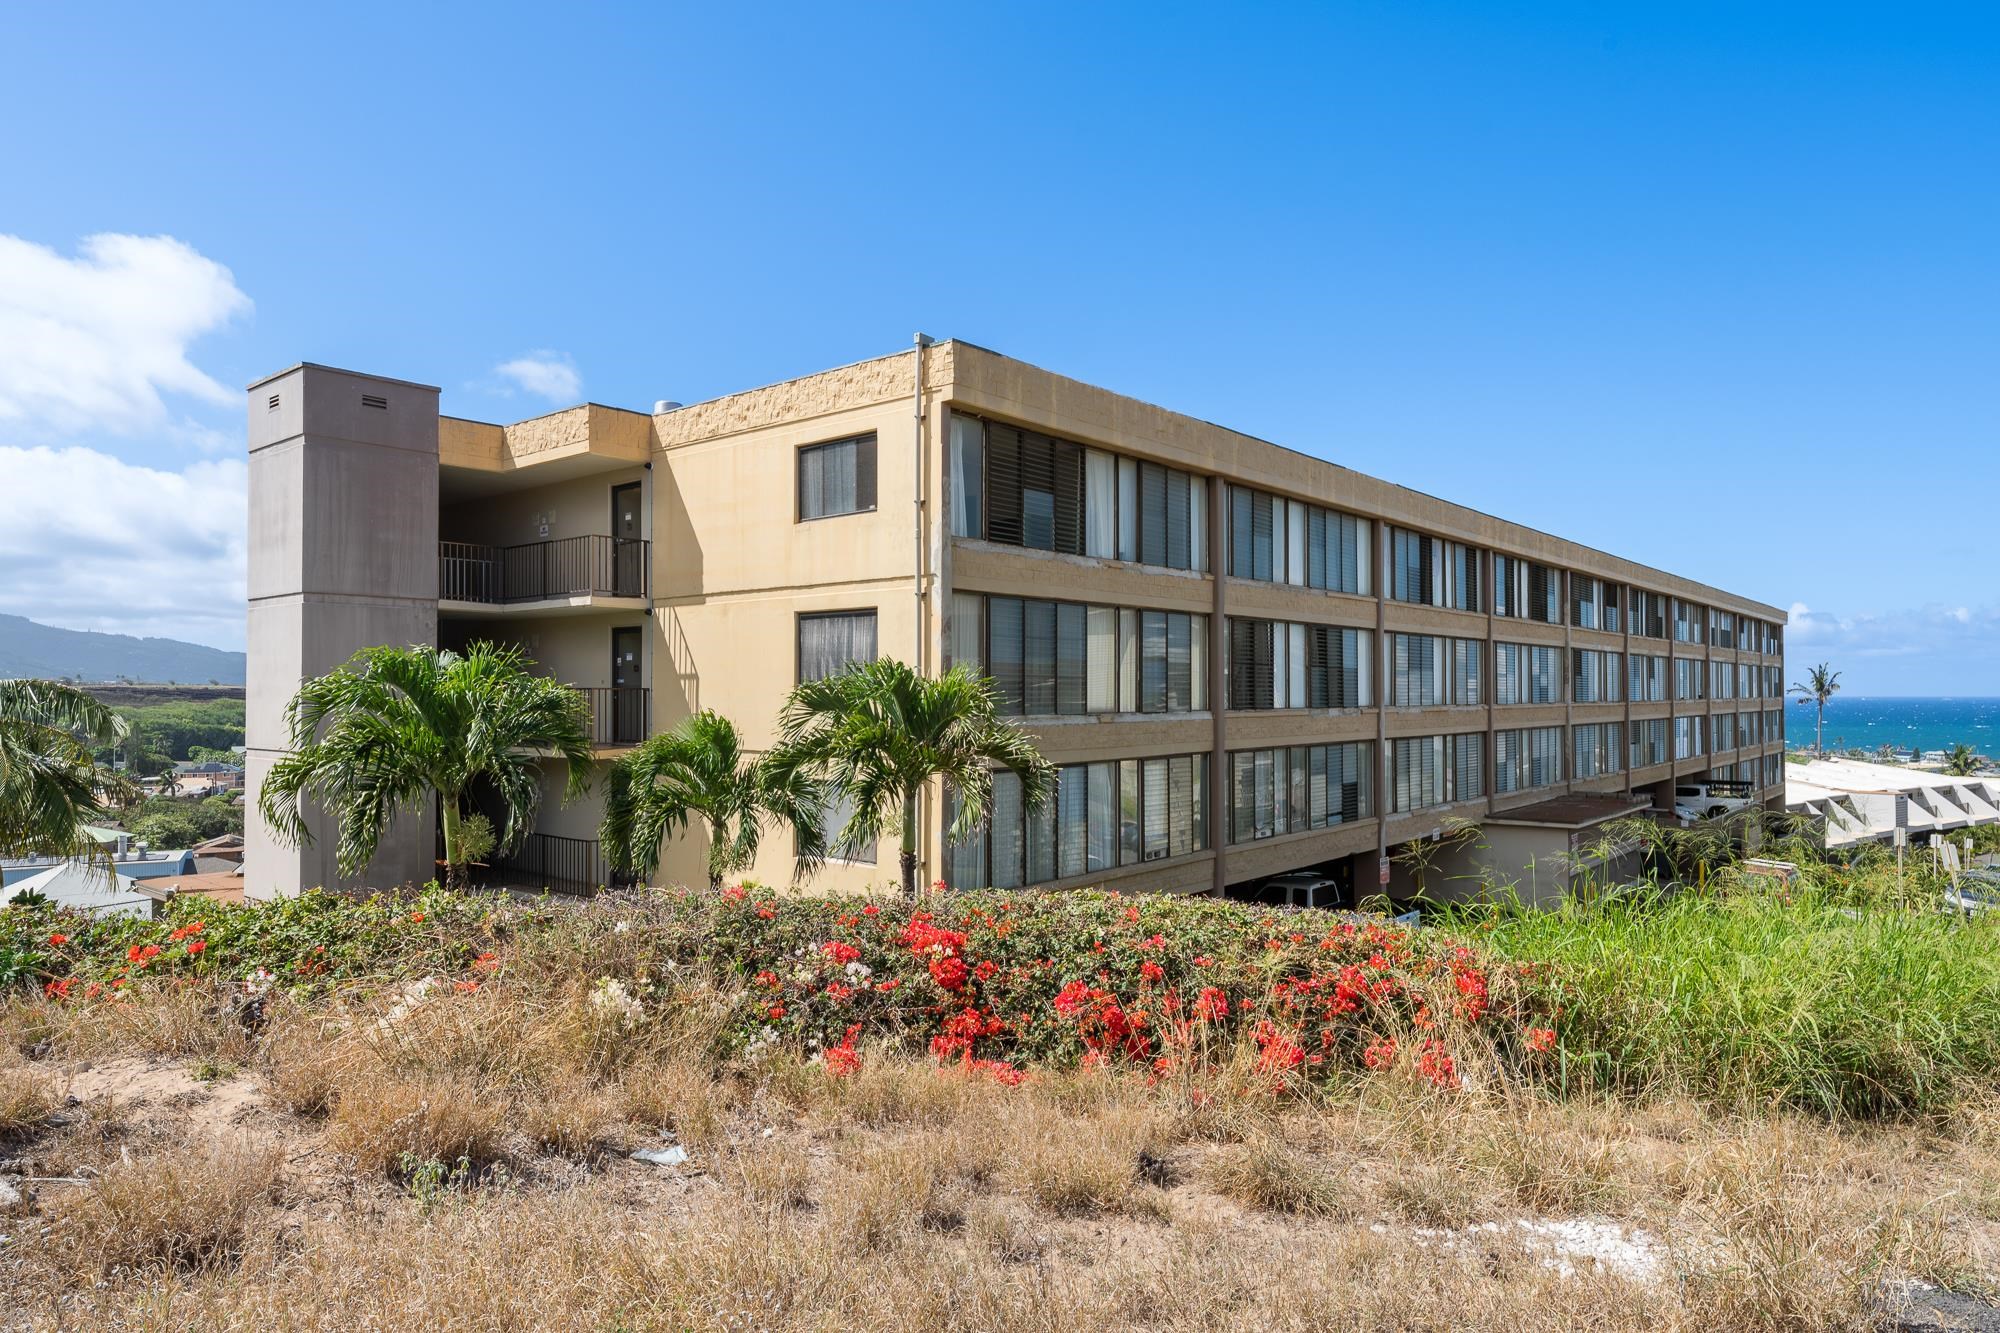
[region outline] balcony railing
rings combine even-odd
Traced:
[[[621,886],[626,878],[610,872],[597,841],[536,833],[528,835],[511,855],[494,855],[489,862],[471,867],[471,879],[481,887],[514,889],[531,892],[548,891],[567,895],[588,896],[603,888]],[[440,831],[438,855],[442,858],[442,835]]]
[[[650,691],[644,687],[576,687],[588,700],[592,721],[592,743],[601,746],[634,746],[646,738],[649,723]]]
[[[640,539],[590,535],[508,546],[443,541],[439,542],[439,595],[441,600],[494,604],[529,602],[592,594],[625,597],[647,597],[650,585],[650,543]]]

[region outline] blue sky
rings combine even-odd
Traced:
[[[1369,4],[1301,7],[699,7],[11,8],[0,26],[0,385],[0,486],[17,510],[0,528],[0,608],[59,623],[241,644],[241,387],[262,373],[307,358],[440,384],[449,413],[513,420],[579,396],[629,406],[698,399],[904,347],[913,329],[957,337],[1804,613],[1793,629],[1792,672],[1827,657],[1855,694],[2000,693],[2000,593],[1994,589],[2000,332],[2000,15],[1974,6]]]

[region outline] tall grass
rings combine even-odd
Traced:
[[[1503,910],[1481,922],[1456,921],[1510,961],[1542,965],[1529,984],[1541,988],[1557,1011],[1562,1053],[1554,1074],[1566,1088],[1680,1092],[1742,1107],[1785,1106],[1831,1116],[1930,1114],[1947,1108],[1975,1080],[2000,1071],[2000,923],[1856,902],[1852,894],[1809,885],[1790,894],[1748,890],[1729,893],[1625,896],[1549,910]]]

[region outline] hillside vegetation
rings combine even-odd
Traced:
[[[1534,916],[1496,908],[1426,928],[1201,900],[1017,893],[902,900],[777,896],[753,886],[618,894],[580,905],[429,892],[356,901],[318,893],[264,908],[180,909],[166,922],[88,922],[17,909],[0,912],[0,1174],[41,1180],[0,1253],[0,1284],[21,1319],[88,1325],[347,1327],[791,1328],[1873,1327],[1906,1289],[1979,1307],[2000,1272],[2000,1113],[1995,1113],[2000,927],[1907,909],[1855,873],[1824,866],[1779,894],[1722,873],[1709,893]]]

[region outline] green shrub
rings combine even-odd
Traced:
[[[1504,958],[1540,965],[1532,980],[1561,1032],[1559,1082],[1569,1089],[1672,1090],[1740,1106],[1780,1104],[1828,1115],[1932,1113],[1958,1097],[1969,1080],[1991,1078],[2000,1066],[2000,922],[1872,903],[1855,883],[1780,891],[1628,896],[1551,911],[1510,910],[1476,921],[1463,915],[1454,921]]]

